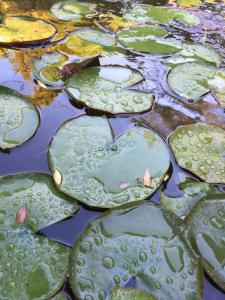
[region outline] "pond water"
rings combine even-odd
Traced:
[[[11,49],[0,48],[0,84],[9,87],[26,96],[39,107],[41,121],[36,133],[33,137],[22,145],[6,152],[0,152],[0,176],[30,172],[50,173],[47,154],[50,141],[58,129],[65,121],[84,114],[93,115],[99,115],[96,111],[88,109],[82,106],[75,106],[63,89],[53,89],[40,86],[32,74],[31,65],[31,58],[45,52],[44,46],[40,48]],[[139,122],[152,128],[162,136],[166,141],[171,132],[180,125],[202,122],[214,124],[225,129],[225,114],[224,107],[218,103],[210,93],[205,94],[199,101],[193,103],[187,100],[181,100],[169,87],[166,80],[168,70],[161,63],[169,57],[165,55],[154,55],[128,51],[123,53],[115,52],[108,56],[100,56],[100,64],[110,64],[126,66],[139,70],[146,80],[135,86],[140,90],[153,92],[156,98],[152,110],[143,113],[112,116],[107,115],[115,138],[119,136],[133,126],[134,122]],[[225,3],[221,1],[213,1],[207,2],[203,1],[201,7],[190,6],[185,9],[192,11],[198,15],[202,21],[201,27],[189,27],[181,24],[175,23],[169,27],[169,37],[182,41],[207,43],[219,50],[223,58],[223,68],[225,55]],[[79,211],[72,217],[40,230],[41,234],[71,247],[75,241],[90,221],[99,215],[105,210],[91,209],[81,204]],[[55,1],[35,0],[3,0],[0,4],[0,10],[9,16],[16,15],[30,15],[35,16],[48,10]],[[181,173],[194,178],[194,176],[178,166],[171,151],[171,158],[170,177],[149,199],[159,203],[160,191],[164,190],[171,195],[179,195],[180,191],[177,186]],[[166,5],[168,1],[105,1],[93,1],[98,7],[102,14],[111,13],[121,16],[122,9],[130,7],[134,2],[158,5]],[[225,294],[205,274],[204,287],[204,300],[220,300],[225,299]],[[63,290],[68,299],[75,299],[70,290],[69,284],[65,283]],[[106,28],[104,22],[97,21],[100,28]],[[217,185],[221,191],[225,191],[225,185]],[[170,1],[169,5],[175,6],[176,2]]]

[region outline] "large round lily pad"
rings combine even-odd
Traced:
[[[199,123],[197,124],[189,125],[185,125],[178,128],[172,133],[169,139],[169,143],[171,147],[175,157],[179,165],[184,168],[190,171],[194,174],[199,177],[203,180],[209,183],[225,183],[225,130],[221,128],[212,125]]]
[[[158,206],[148,203],[143,204],[115,210],[107,213],[91,223],[76,242],[72,252],[70,270],[70,280],[73,291],[78,299],[106,299],[115,285],[123,286],[128,282],[131,277],[135,277],[136,288],[143,290],[152,294],[158,299],[169,300],[201,299],[201,287],[202,275],[199,269],[198,260],[180,235],[169,224],[169,219],[176,217],[172,215],[165,215]]]
[[[85,2],[71,1],[61,1],[63,2],[58,2],[52,5],[51,10],[52,14],[59,19],[65,21],[75,20],[85,18],[90,18],[94,17],[97,13],[95,10],[96,5],[89,3]]]
[[[220,104],[225,107],[225,71],[223,70],[219,70],[214,74],[213,78],[208,81],[209,86],[210,84],[211,90],[212,92],[215,97]]]
[[[188,236],[196,250],[199,252],[202,258],[202,262],[205,270],[212,279],[225,291],[225,271],[224,267],[225,257],[225,240],[224,236],[225,220],[225,200],[223,195],[212,198],[206,198],[197,204],[194,208],[189,215],[187,219],[188,231]]]
[[[109,46],[107,47],[113,46],[116,44],[116,40],[115,39],[112,35],[101,30],[97,28],[85,27],[81,27],[76,30],[75,33],[78,37],[89,42],[99,44],[103,46]]]
[[[20,46],[18,45],[32,44],[39,43],[47,40],[53,37],[56,32],[56,28],[48,22],[30,17],[22,16],[17,16],[13,17],[6,17],[3,22],[0,26],[0,44],[5,46],[9,45],[11,46],[15,45]]]
[[[62,286],[66,278],[68,270],[69,248],[41,236],[34,234],[37,230],[44,226],[49,225],[62,219],[74,213],[77,209],[77,205],[67,201],[67,197],[57,191],[50,176],[38,174],[29,174],[27,175],[17,175],[0,178],[0,200],[1,204],[0,213],[0,221],[1,225],[0,232],[0,249],[1,253],[0,262],[1,267],[0,274],[1,281],[0,292],[2,300],[13,299],[21,299],[25,300],[34,299],[48,299],[56,293]]]
[[[117,37],[119,42],[126,47],[131,50],[148,53],[155,54],[165,54],[176,53],[182,49],[182,45],[179,41],[172,39],[164,38],[165,35],[167,35],[167,31],[159,27],[151,26],[145,25],[147,26],[136,26],[128,27],[123,29],[117,33]]]
[[[178,186],[179,190],[183,193],[181,196],[177,197],[173,197],[169,196],[164,193],[161,193],[160,198],[160,204],[163,208],[171,211],[179,217],[181,218],[185,218],[191,210],[194,205],[198,202],[205,197],[210,196],[212,196],[216,194],[219,194],[219,190],[214,186],[203,182],[199,182],[192,179],[188,177],[187,177],[181,182],[180,182]]]
[[[39,114],[35,106],[24,97],[20,94],[4,86],[0,86],[0,148],[3,149],[13,148],[14,147],[22,144],[33,136],[36,131],[39,124]]]
[[[87,68],[71,76],[66,86],[66,92],[75,99],[75,103],[77,101],[83,103],[87,106],[94,109],[107,112],[114,114],[123,113],[136,113],[145,111],[150,109],[153,103],[154,98],[153,94],[131,89],[129,90],[128,88],[144,79],[142,75],[137,71],[126,67],[116,66],[104,66],[100,67]]]
[[[178,21],[186,25],[192,26],[196,26],[200,24],[200,19],[195,15],[189,11],[175,8],[159,6],[154,6],[146,4],[135,4],[137,5],[133,5],[133,8],[127,11],[123,16],[126,20],[131,21],[142,22],[140,23],[147,22],[158,22],[162,24],[168,24],[173,21]]]
[[[64,79],[63,81],[63,76],[60,71],[60,67],[61,67],[68,61],[68,57],[65,55],[58,52],[50,52],[52,53],[47,53],[43,54],[41,58],[33,58],[32,61],[32,68],[34,75],[36,79],[50,86],[62,87],[65,83]]]
[[[136,289],[128,288],[123,288],[115,287],[112,292],[111,296],[111,300],[156,300],[156,298],[150,294],[144,291]]]
[[[167,80],[170,87],[175,93],[184,98],[191,100],[196,101],[202,96],[210,91],[210,87],[207,81],[214,77],[214,73],[217,71],[216,67],[209,64],[197,62],[189,62],[180,64],[171,70],[168,76]]]
[[[168,169],[170,160],[168,150],[163,140],[156,133],[149,129],[140,126],[136,126],[114,141],[111,130],[106,118],[100,117],[94,117],[84,116],[71,120],[61,127],[53,138],[49,150],[49,161],[52,174],[60,174],[61,179],[56,182],[59,189],[69,195],[88,205],[98,207],[114,207],[122,204],[145,199],[159,187]]]

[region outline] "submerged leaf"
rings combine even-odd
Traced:
[[[63,179],[61,183],[58,187],[63,192],[88,205],[98,207],[115,207],[125,203],[143,200],[153,193],[160,185],[169,167],[169,152],[163,140],[156,133],[149,129],[140,126],[136,126],[121,136],[114,143],[110,127],[106,119],[101,117],[96,117],[82,116],[69,121],[60,128],[52,140],[49,151],[49,162],[52,174],[57,169],[62,175]],[[152,177],[151,188],[143,185],[143,175],[147,167]],[[121,190],[121,182],[130,183],[127,188]],[[139,178],[142,178],[142,182],[140,182]]]
[[[10,46],[14,45],[33,44],[42,42],[47,40],[53,37],[56,32],[55,27],[48,22],[30,17],[23,16],[16,16],[14,17],[6,17],[4,20],[4,24],[0,25],[0,44],[5,45],[10,45]]]

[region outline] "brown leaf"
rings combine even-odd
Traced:
[[[79,63],[71,63],[64,65],[62,69],[60,70],[61,74],[65,75],[69,75],[77,72],[83,69],[88,66],[88,67],[95,66],[99,66],[99,61],[98,57],[93,57],[95,58],[90,58],[86,60]]]
[[[130,184],[131,183],[124,183],[120,185],[120,188],[123,189],[127,188]]]
[[[25,204],[21,206],[18,211],[16,215],[16,223],[20,225],[24,224],[27,218],[27,204]]]
[[[148,169],[146,169],[143,179],[144,185],[150,187],[151,187],[151,180],[152,182],[150,174]]]

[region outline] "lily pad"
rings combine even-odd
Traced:
[[[97,13],[95,9],[97,7],[93,4],[85,2],[71,1],[61,1],[63,2],[58,2],[52,5],[51,10],[52,14],[57,18],[61,20],[66,21],[75,20],[85,18],[92,18],[97,15]]]
[[[116,41],[114,37],[110,34],[96,28],[86,27],[81,27],[76,30],[75,33],[78,37],[89,42],[99,44],[103,46],[108,46],[106,47],[114,46],[116,43]]]
[[[201,287],[202,275],[198,264],[198,260],[194,255],[189,247],[182,238],[169,223],[169,219],[175,216],[164,214],[160,208],[152,204],[145,202],[145,203],[115,210],[106,213],[91,223],[76,242],[72,251],[70,270],[70,280],[73,291],[75,295],[78,299],[91,299],[95,300],[99,299],[100,294],[104,300],[109,295],[115,284],[123,286],[128,282],[131,277],[135,277],[136,288],[143,290],[152,294],[158,299],[166,300],[189,299],[201,299]]]
[[[43,54],[41,58],[33,58],[32,61],[32,67],[34,75],[36,79],[50,86],[63,86],[65,83],[64,79],[63,81],[63,76],[60,71],[60,67],[61,67],[68,61],[68,57],[65,55],[58,52],[49,52],[51,53],[47,53]]]
[[[145,25],[147,26],[134,26],[123,29],[117,33],[117,37],[119,42],[126,47],[131,50],[148,53],[155,54],[166,54],[175,53],[181,50],[182,46],[181,42],[173,39],[169,39],[163,38],[167,33],[167,31],[159,27],[151,26]]]
[[[17,45],[34,44],[40,43],[49,39],[53,37],[56,32],[56,28],[52,25],[46,21],[41,20],[30,17],[22,16],[17,16],[13,17],[6,17],[3,22],[0,26],[0,44],[5,46],[10,45],[10,46]]]
[[[94,109],[114,114],[123,113],[133,113],[142,112],[150,109],[153,103],[154,98],[153,94],[132,89],[127,89],[131,86],[138,83],[144,79],[142,75],[137,71],[126,67],[116,66],[103,66],[101,67],[97,67],[87,68],[71,76],[66,86],[66,92],[75,99],[75,103],[77,101],[83,103],[87,106]]]
[[[223,195],[213,198],[206,198],[202,201],[197,204],[194,208],[189,215],[187,219],[188,231],[188,236],[191,240],[192,243],[195,248],[200,254],[202,258],[202,262],[205,270],[212,279],[225,291],[225,271],[224,267],[225,255],[225,239],[224,235],[225,221],[225,200]]]
[[[147,22],[157,22],[163,24],[168,24],[172,22],[173,21],[179,21],[179,22],[189,26],[195,26],[199,25],[200,21],[200,20],[197,16],[192,13],[185,10],[175,8],[160,6],[154,6],[146,4],[135,4],[137,5],[133,5],[133,8],[127,11],[123,16],[126,20],[131,21],[142,22],[140,23]]]
[[[160,198],[160,204],[162,208],[166,209],[171,211],[179,217],[183,219],[191,210],[194,205],[198,202],[205,197],[217,194],[219,194],[219,190],[218,190],[212,185],[205,183],[196,181],[188,177],[186,177],[178,186],[179,190],[184,194],[179,197],[172,197],[168,196],[164,193],[161,193]]]
[[[1,226],[0,233],[1,245],[0,243],[1,256],[0,260],[1,270],[0,274],[1,278],[0,292],[2,300],[11,299],[48,299],[56,293],[62,286],[67,276],[68,270],[69,248],[34,233],[43,226],[49,225],[70,215],[78,209],[77,205],[66,201],[67,197],[57,191],[52,180],[48,175],[34,174],[27,175],[17,175],[4,177],[0,178],[0,196],[1,200],[0,219]]]
[[[62,292],[58,294],[53,298],[51,299],[53,300],[67,300],[66,296],[65,296]]]
[[[208,80],[212,79],[217,69],[213,65],[197,62],[189,62],[187,63],[180,64],[173,68],[168,75],[168,83],[171,89],[177,94],[181,97],[194,101],[196,101],[202,96],[210,91],[210,87],[208,81]]]
[[[221,128],[212,125],[201,123],[190,125],[185,125],[178,128],[172,133],[169,139],[169,143],[171,147],[178,164],[182,167],[190,171],[197,176],[208,183],[225,183],[225,157],[224,159],[225,151],[225,130]]]
[[[136,289],[126,288],[115,287],[112,292],[111,296],[111,300],[156,300],[156,298],[150,294],[144,291]]]
[[[168,150],[163,140],[153,131],[142,126],[136,126],[114,141],[111,130],[106,118],[102,117],[97,117],[81,116],[70,121],[61,127],[53,138],[49,150],[49,160],[51,172],[61,174],[61,180],[56,183],[60,190],[69,195],[90,206],[101,207],[114,207],[126,203],[143,200],[153,193],[161,184],[169,166],[170,159]],[[148,171],[151,175],[147,176]]]
[[[3,177],[0,178],[0,191],[1,211],[8,211],[7,215],[11,214],[11,219],[15,216],[18,209],[25,204],[27,205],[28,215],[26,222],[26,226],[31,230],[35,232],[39,229],[57,222],[74,214],[78,209],[78,205],[69,197],[59,192],[56,188],[54,182],[50,176],[43,174],[25,174],[21,175],[15,175]]]
[[[218,68],[221,64],[222,62],[221,53],[209,45],[207,44],[194,43],[192,44],[184,44],[183,46],[183,50],[175,56],[168,59],[165,63],[169,66],[173,67],[179,64],[189,62],[205,62],[215,64]]]
[[[213,94],[217,100],[221,105],[225,107],[225,71],[221,70],[220,70],[216,72],[215,73],[212,79],[209,80],[208,83],[210,86]]]
[[[30,102],[22,95],[4,86],[0,86],[0,148],[5,149],[12,148],[22,144],[33,136],[36,131],[39,124],[39,114],[35,106]]]

